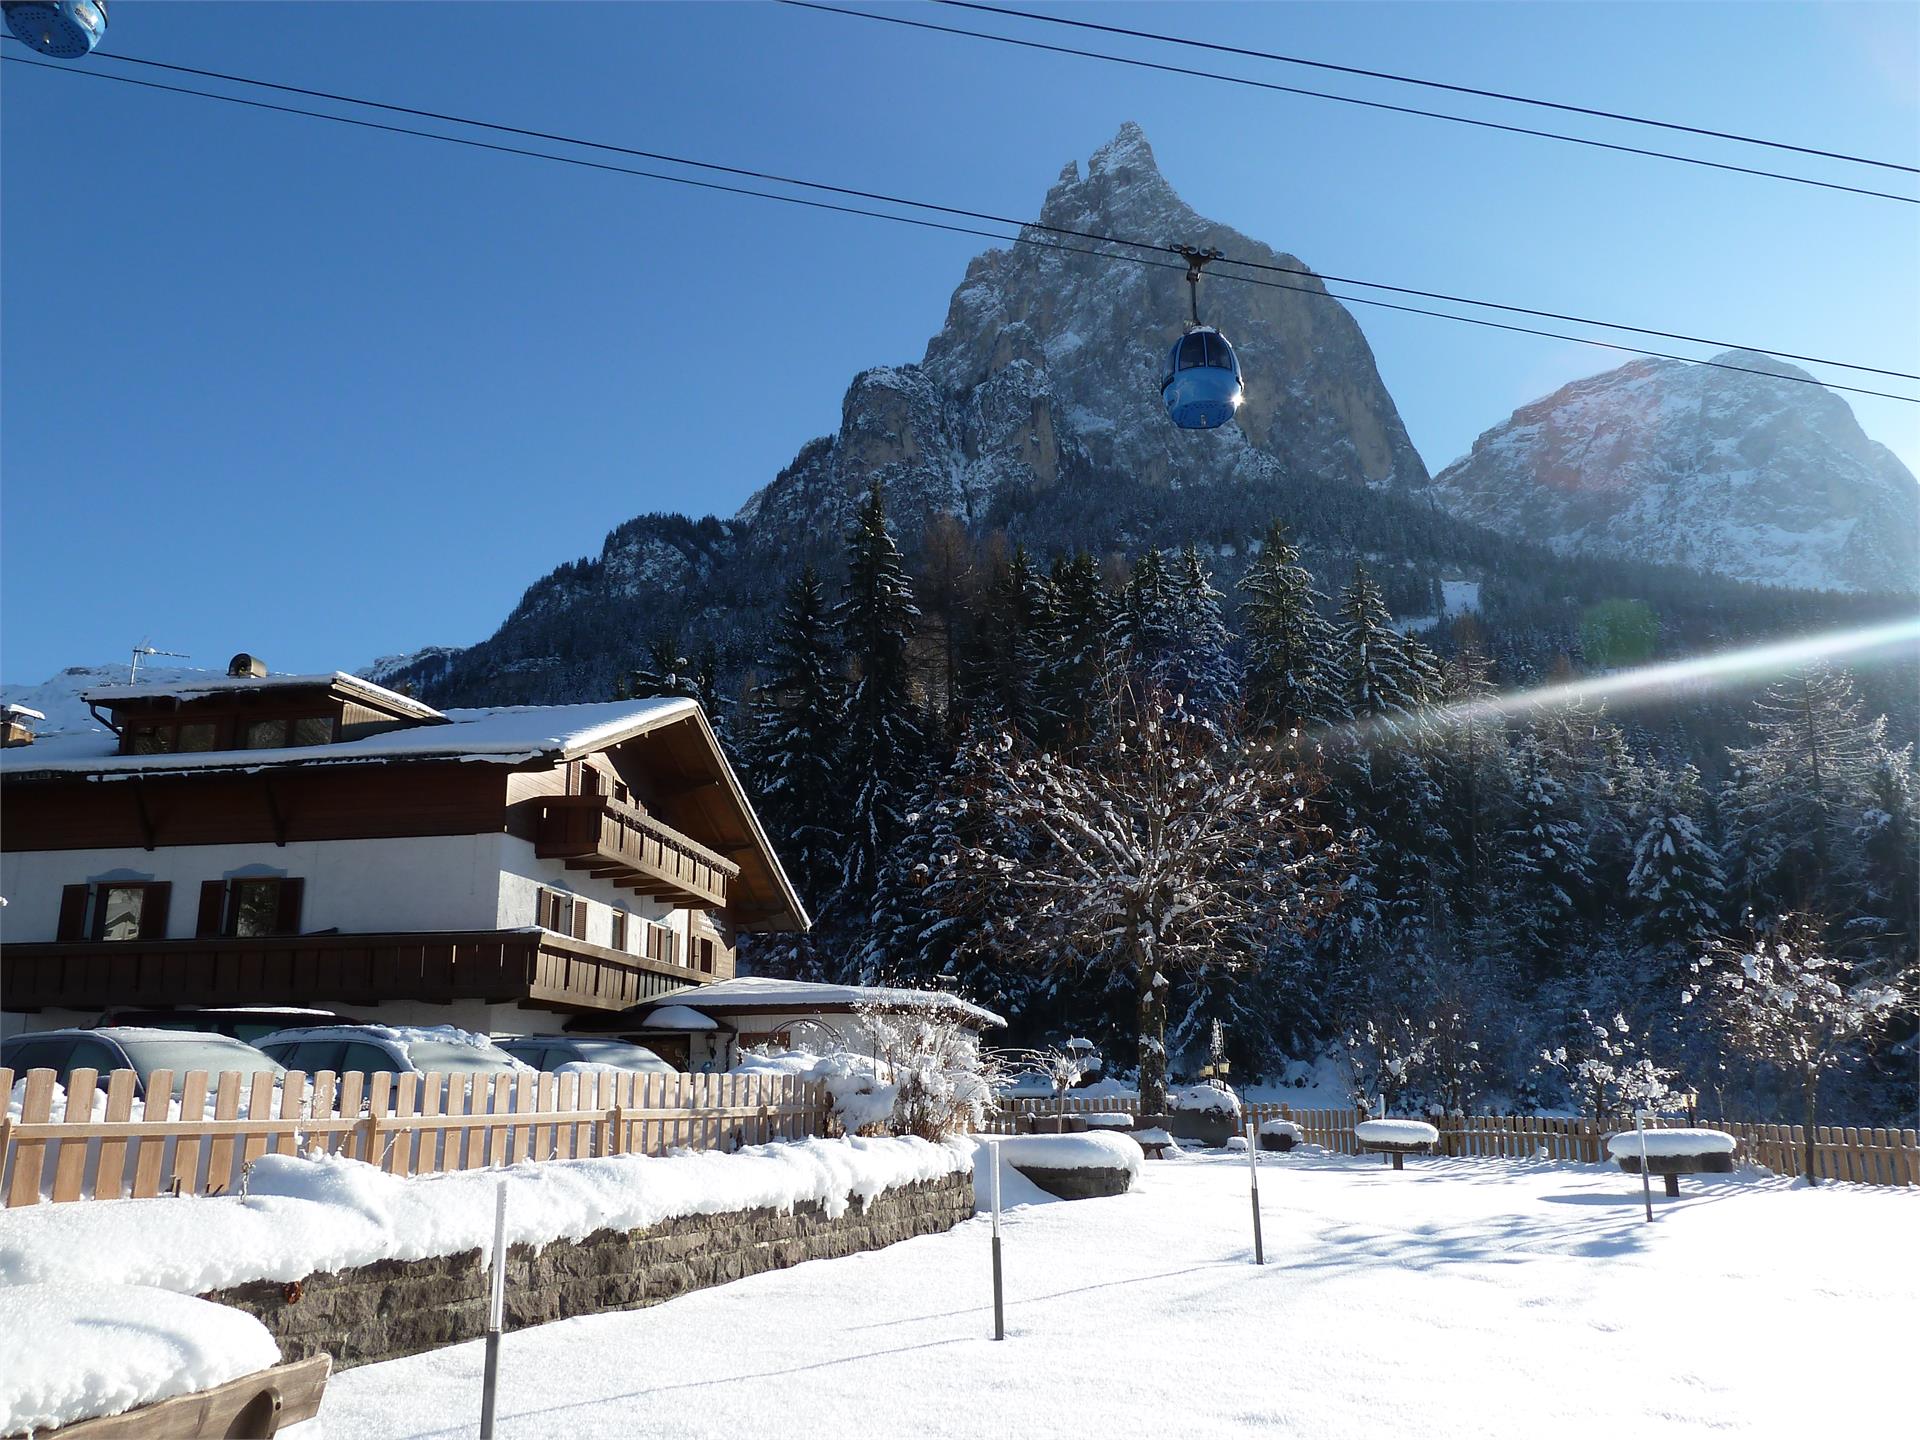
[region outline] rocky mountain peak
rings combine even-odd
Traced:
[[[1889,450],[1866,437],[1843,396],[1812,383],[1806,371],[1770,356],[1735,349],[1713,357],[1718,367],[1647,358],[1576,382],[1523,407],[1476,439],[1470,453],[1435,476],[1430,492],[1441,507],[1466,519],[1498,526],[1566,553],[1613,555],[1673,563],[1760,583],[1845,591],[1911,591],[1920,577],[1920,484]]]

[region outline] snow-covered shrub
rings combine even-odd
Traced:
[[[1678,1074],[1655,1063],[1645,1052],[1645,1036],[1636,1036],[1624,1014],[1614,1014],[1610,1023],[1594,1019],[1589,1011],[1581,1010],[1569,1042],[1542,1053],[1541,1063],[1564,1076],[1572,1097],[1583,1114],[1604,1122],[1631,1116],[1637,1112],[1666,1113],[1683,1108],[1674,1084]]]
[[[1217,1082],[1209,1082],[1184,1087],[1170,1091],[1168,1098],[1169,1110],[1219,1114],[1238,1120],[1242,1113],[1241,1101],[1231,1088]]]
[[[893,1092],[890,1133],[937,1140],[981,1128],[993,1103],[993,1084],[998,1072],[996,1059],[982,1049],[977,1033],[963,1024],[928,1014],[864,1013],[862,1022],[874,1039],[883,1075]]]

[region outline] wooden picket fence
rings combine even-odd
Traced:
[[[52,1114],[56,1071],[27,1071],[20,1116],[0,1121],[0,1179],[8,1207],[73,1200],[237,1192],[250,1165],[264,1155],[323,1152],[364,1161],[401,1176],[515,1163],[627,1153],[658,1155],[675,1148],[716,1149],[824,1134],[831,1101],[821,1083],[788,1076],[669,1075],[611,1071],[571,1074],[421,1075],[302,1073],[185,1072],[175,1105],[173,1073],[156,1070],[141,1089],[134,1070],[113,1071],[104,1085],[104,1115],[95,1119],[98,1073],[74,1070],[62,1115]],[[11,1094],[15,1074],[0,1067],[0,1093]]]
[[[1540,1158],[1591,1163],[1606,1159],[1605,1139],[1617,1129],[1588,1118],[1477,1115],[1432,1120],[1441,1135],[1439,1153],[1462,1158]],[[1920,1186],[1920,1130],[1822,1126],[1815,1129],[1815,1171],[1818,1179],[1890,1186]],[[1791,1179],[1806,1172],[1805,1129],[1800,1126],[1714,1120],[1699,1122],[1730,1133],[1740,1142],[1742,1158]],[[1286,1118],[1299,1126],[1306,1142],[1339,1154],[1360,1153],[1353,1127],[1364,1117],[1351,1108],[1295,1109],[1283,1103],[1246,1104],[1243,1116],[1257,1123]],[[1064,1101],[1042,1098],[1005,1100],[986,1126],[990,1133],[1011,1133],[1022,1114],[1097,1113],[1133,1109],[1126,1099],[1091,1099],[1069,1096]],[[1670,1117],[1654,1121],[1656,1127],[1680,1127],[1686,1121]]]

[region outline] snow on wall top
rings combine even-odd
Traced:
[[[890,1011],[917,1011],[944,1014],[990,1027],[1004,1027],[1005,1018],[950,993],[899,988],[829,984],[760,977],[740,977],[700,987],[697,997],[700,1012],[753,1012],[757,1010],[799,1008],[843,1009],[862,1008]]]
[[[698,713],[698,703],[681,697],[656,697],[638,700],[559,706],[530,706],[448,710],[445,721],[317,746],[130,756],[116,755],[118,738],[105,731],[74,732],[0,751],[0,774],[93,774],[108,779],[144,773],[234,769],[251,770],[290,764],[339,764],[444,758],[510,764],[546,755],[572,755],[595,750]]]

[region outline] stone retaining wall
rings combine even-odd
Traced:
[[[599,1231],[583,1240],[554,1242],[539,1250],[518,1244],[509,1251],[506,1297],[509,1330],[576,1315],[645,1307],[687,1292],[802,1262],[879,1249],[898,1241],[948,1230],[974,1214],[972,1176],[962,1173],[882,1192],[864,1209],[856,1199],[837,1220],[812,1201],[787,1214],[767,1209],[683,1217],[640,1232]],[[203,1298],[246,1310],[264,1321],[290,1362],[324,1351],[332,1355],[336,1369],[395,1358],[480,1337],[484,1332],[489,1277],[481,1250],[411,1261],[388,1261],[310,1276],[300,1283],[254,1282],[212,1292]]]

